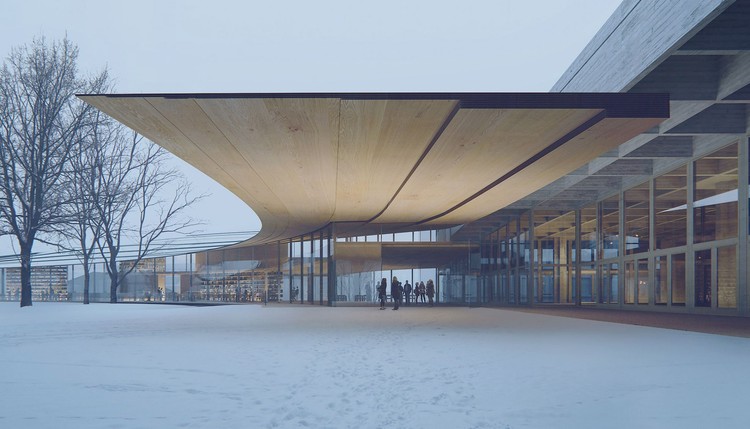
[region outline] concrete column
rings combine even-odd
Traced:
[[[648,305],[652,307],[655,306],[656,299],[656,295],[655,291],[657,287],[655,280],[656,279],[655,270],[655,259],[653,256],[656,244],[655,233],[655,185],[653,176],[649,181],[649,234],[648,238],[649,242],[649,248],[648,253],[649,257],[648,261],[649,271],[648,279],[649,289]]]
[[[750,138],[746,136],[740,139],[738,151],[738,180],[738,247],[737,262],[739,260],[737,274],[737,289],[738,297],[737,304],[738,314],[746,316],[750,313],[750,303],[748,300],[748,240],[748,220],[750,216],[749,200],[750,196],[748,191],[750,170],[750,155],[748,154],[750,142]]]
[[[575,303],[576,306],[580,306],[582,301],[581,293],[582,289],[581,284],[582,280],[581,271],[581,242],[580,238],[581,234],[581,210],[577,209],[575,212],[575,259],[574,270],[576,290],[575,293],[576,298]],[[592,283],[592,295],[594,294],[595,287]],[[592,296],[592,300],[596,299]]]
[[[618,231],[618,306],[623,308],[625,300],[625,277],[626,273],[624,259],[626,247],[625,226],[625,213],[624,192],[620,191],[618,195],[618,224],[619,222]]]
[[[694,243],[694,213],[693,209],[695,185],[695,174],[694,161],[687,164],[687,204],[686,208],[687,220],[687,230],[686,265],[685,304],[689,312],[694,311],[695,305],[695,287],[694,283],[695,277],[695,259],[693,241]]]

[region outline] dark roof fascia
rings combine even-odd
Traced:
[[[312,93],[303,93],[166,93],[138,94],[134,93],[120,94],[78,94],[79,97],[90,96],[101,96],[109,98],[136,98],[195,99],[261,99],[265,98],[288,99],[292,98],[311,99],[335,98],[345,100],[458,100],[462,109],[604,109],[608,118],[669,118],[669,93],[556,93],[534,92],[519,93],[471,92],[392,92]]]

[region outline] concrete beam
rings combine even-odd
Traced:
[[[599,176],[648,176],[652,174],[653,168],[653,162],[649,159],[620,159],[592,174]]]
[[[750,52],[745,52],[740,55],[722,58],[720,65],[720,75],[717,94],[717,99],[722,100],[750,100]]]
[[[624,156],[628,158],[690,158],[693,154],[693,138],[690,136],[659,136]]]
[[[750,22],[750,3],[746,0],[738,0],[727,8],[725,13],[721,14],[681,47],[679,52],[687,52],[696,51],[701,52],[721,50],[721,51],[732,50],[740,51],[743,50],[750,50],[750,27],[747,22]]]
[[[667,134],[738,134],[747,132],[747,110],[745,104],[716,104],[695,115],[669,130]]]
[[[631,88],[630,92],[641,93],[669,93],[671,101],[680,100],[716,100],[720,71],[720,63],[721,57],[715,56],[671,56]]]

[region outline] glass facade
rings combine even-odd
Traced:
[[[676,311],[740,314],[750,312],[750,299],[747,289],[750,217],[749,183],[748,148],[745,139],[708,151],[681,165],[673,166],[648,180],[572,210],[556,210],[540,207],[506,216],[500,225],[470,240],[460,237],[460,228],[390,233],[369,232],[359,236],[346,235],[347,225],[332,224],[325,229],[284,242],[249,247],[212,250],[179,257],[163,258],[145,268],[136,276],[128,278],[120,292],[121,300],[264,302],[327,305],[376,302],[378,283],[385,277],[389,281],[394,277],[413,286],[433,279],[437,302],[461,305],[497,305],[524,306],[562,304],[644,309],[650,307]],[[94,300],[108,300],[108,280],[102,277],[103,268],[93,265],[91,293]],[[80,268],[70,268],[67,299],[80,300]],[[13,271],[3,272],[2,299],[13,299]],[[413,293],[408,297],[411,304],[422,297]]]
[[[738,203],[738,144],[735,143],[695,161],[693,212],[694,216],[694,243],[700,243],[737,237]]]
[[[580,304],[639,308],[656,307],[678,311],[702,311],[731,314],[750,304],[741,300],[747,296],[747,272],[739,262],[749,258],[747,228],[738,222],[742,213],[746,225],[750,225],[747,201],[739,202],[739,196],[748,196],[742,190],[748,188],[750,166],[744,166],[749,172],[741,177],[740,159],[748,160],[747,145],[734,142],[655,176],[645,182],[625,188],[615,194],[572,211],[562,211],[537,208],[521,214],[490,234],[492,246],[482,246],[483,258],[498,261],[486,274],[497,278],[497,302],[510,305]]]
[[[654,223],[655,229],[654,233],[656,250],[683,246],[687,245],[687,217],[685,208],[687,203],[687,166],[683,166],[654,179]]]

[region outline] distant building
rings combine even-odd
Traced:
[[[31,268],[31,276],[32,299],[36,301],[41,300],[51,300],[56,301],[63,300],[67,300],[67,290],[68,266],[42,266]],[[4,300],[20,300],[21,280],[21,268],[5,268]]]
[[[160,258],[155,258],[143,259],[139,261],[137,265],[133,271],[133,273],[138,272],[154,273],[152,272],[162,273],[166,271],[166,258],[162,257]],[[133,265],[133,261],[122,261],[119,265],[121,272],[131,268]]]

